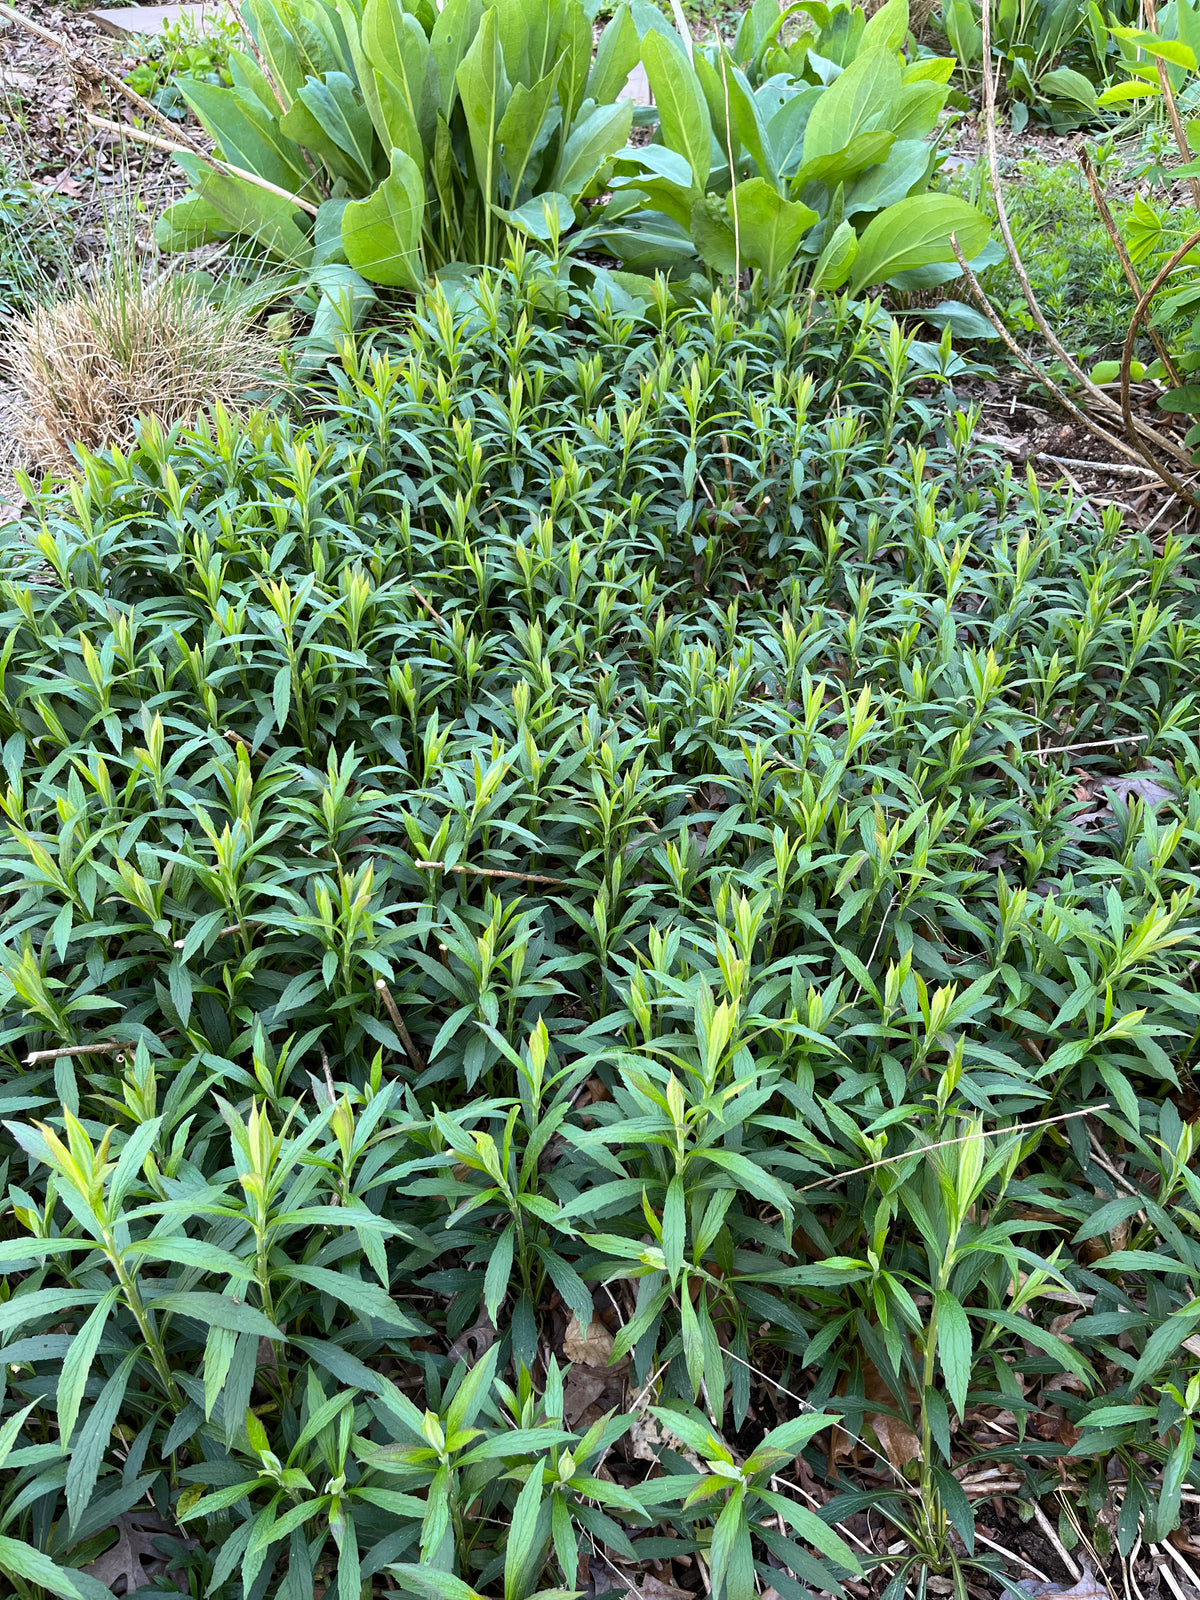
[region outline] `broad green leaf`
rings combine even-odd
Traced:
[[[73,1339],[61,1367],[57,1391],[56,1408],[61,1449],[66,1452],[69,1448],[90,1372],[109,1316],[120,1295],[120,1286],[115,1286],[104,1295]]]
[[[327,139],[353,163],[362,185],[368,187],[372,184],[375,162],[375,137],[369,113],[358,97],[352,80],[343,72],[328,73],[323,83],[311,79],[298,91],[297,100],[311,115]]]
[[[457,97],[457,71],[479,30],[484,0],[447,0],[438,15],[430,37],[430,46],[437,68],[440,87],[439,102],[442,114],[449,120]]]
[[[510,1524],[505,1546],[504,1575],[504,1600],[525,1600],[531,1589],[542,1558],[541,1544],[537,1537],[542,1501],[542,1472],[535,1468],[529,1474],[512,1510]]]
[[[947,93],[945,86],[931,81],[917,81],[901,84],[896,105],[887,125],[898,141],[924,140],[933,130],[945,104]]]
[[[884,282],[897,273],[927,264],[955,259],[950,239],[955,236],[965,258],[970,259],[987,243],[988,223],[981,213],[966,201],[951,195],[928,193],[907,198],[888,208],[874,218],[860,237],[858,252],[850,282],[850,292],[856,295],[864,289]]]
[[[264,1338],[278,1340],[284,1336],[260,1311],[232,1297],[208,1292],[193,1291],[167,1294],[156,1297],[151,1303],[153,1309],[160,1314],[172,1314],[190,1317],[206,1326],[214,1326],[237,1332],[251,1333]]]
[[[386,1292],[377,1284],[310,1263],[288,1263],[277,1268],[280,1275],[293,1281],[316,1288],[320,1293],[330,1295],[362,1317],[378,1320],[402,1332],[417,1333],[416,1325],[402,1313]]]
[[[514,205],[520,204],[522,185],[531,159],[545,128],[553,107],[560,69],[556,66],[532,86],[518,84],[514,87],[496,134],[501,150],[501,159],[510,183],[510,195]]]
[[[1094,111],[1098,105],[1095,87],[1083,74],[1070,68],[1062,67],[1047,73],[1040,80],[1039,87],[1042,93],[1050,97],[1066,99]]]
[[[421,238],[425,209],[425,188],[419,169],[403,150],[392,150],[390,176],[365,200],[348,203],[342,218],[342,242],[350,266],[372,283],[418,291],[424,279],[424,267],[421,251]]]
[[[587,81],[586,94],[599,105],[609,104],[617,98],[641,57],[640,41],[627,4],[619,4],[603,30],[597,44],[594,62]]]
[[[294,266],[304,267],[312,260],[312,241],[295,222],[299,213],[291,201],[268,192],[244,179],[218,171],[189,155],[176,155],[176,161],[190,176],[200,197],[224,218],[230,232],[254,238],[268,251]]]
[[[625,144],[632,122],[633,108],[631,102],[623,100],[611,105],[599,106],[576,125],[562,147],[557,165],[550,183],[550,188],[575,200],[593,183],[606,160]]]
[[[688,214],[688,227],[693,242],[702,259],[712,270],[725,276],[732,276],[739,268],[735,234],[728,218],[716,198],[706,196],[695,200]]]
[[[928,174],[932,155],[929,145],[924,140],[906,140],[894,145],[883,161],[867,170],[847,190],[844,201],[844,213],[846,217],[856,216],[864,212],[877,212],[904,199],[915,187],[922,186]]]
[[[496,187],[501,165],[498,143],[498,130],[507,107],[511,91],[499,42],[497,15],[494,6],[485,11],[474,41],[457,69],[456,80],[466,119],[476,176],[484,204],[490,206],[496,198]]]
[[[165,209],[156,221],[154,231],[155,242],[163,251],[190,250],[205,244],[228,238],[232,230],[231,224],[212,204],[195,194],[190,194]]]
[[[180,79],[180,91],[216,143],[217,153],[232,164],[256,174],[290,193],[307,197],[312,177],[297,144],[282,131],[280,118],[271,116],[255,96],[196,79]]]
[[[586,87],[592,66],[593,48],[593,32],[590,11],[578,0],[564,0],[562,24],[558,45],[561,66],[559,94],[564,127],[572,126],[583,105]],[[535,10],[542,0],[528,0]]]
[[[890,114],[899,102],[901,87],[900,68],[892,52],[878,48],[863,52],[826,90],[814,106],[808,120],[804,142],[804,164],[822,156],[832,155],[847,148],[860,134],[891,130]]]
[[[485,1274],[484,1291],[484,1305],[493,1324],[497,1324],[500,1307],[507,1293],[514,1256],[515,1224],[509,1223],[494,1245]]]
[[[686,59],[656,32],[649,32],[643,40],[643,60],[659,117],[662,139],[668,148],[683,156],[689,162],[694,190],[704,192],[712,164],[713,143],[708,109],[696,73]]]
[[[1124,27],[1115,27],[1110,30],[1114,37],[1127,43],[1143,53],[1168,63],[1195,71],[1197,66],[1197,59],[1192,49],[1178,39],[1172,39],[1146,30]]]
[[[966,1399],[971,1374],[972,1342],[969,1321],[961,1303],[948,1291],[939,1289],[934,1296],[937,1316],[936,1333],[937,1354],[951,1400],[961,1417],[965,1411]]]
[[[544,242],[550,242],[556,235],[560,238],[570,230],[575,220],[574,209],[566,196],[552,192],[545,192],[534,197],[514,210],[503,210],[499,212],[508,223],[523,233]]]
[[[895,143],[895,135],[889,130],[876,130],[857,135],[844,148],[832,153],[805,159],[791,181],[792,194],[799,195],[810,181],[819,181],[831,186],[846,182],[887,159]]]
[[[728,198],[727,205],[732,219],[736,217],[736,232],[742,259],[762,271],[769,282],[775,282],[791,265],[802,237],[818,220],[818,213],[800,202],[786,199],[763,177],[754,177],[737,185]]]
[[[272,80],[282,98],[285,109],[289,107],[296,93],[304,82],[309,70],[302,60],[293,37],[272,0],[256,0],[247,9],[247,17],[256,43]]]
[[[879,47],[895,53],[903,49],[909,26],[909,0],[886,0],[867,20],[860,42],[860,51],[864,52]]]
[[[63,1568],[37,1548],[12,1537],[0,1536],[0,1570],[40,1586],[64,1600],[84,1600],[84,1592],[77,1580],[82,1576],[75,1569]]]

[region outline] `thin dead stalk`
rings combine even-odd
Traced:
[[[1081,141],[1075,148],[1099,216],[1120,263],[1127,282],[1136,300],[1143,294],[1143,286],[1111,213],[1086,145]],[[1165,343],[1157,329],[1148,328],[1147,332],[1157,355],[1172,383],[1177,386],[1181,380],[1172,362]]]
[[[905,1160],[969,1142],[976,1138],[992,1138],[1010,1135],[1019,1135],[1063,1123],[1110,1109],[1109,1103],[1095,1107],[1077,1110],[1031,1123],[1020,1123],[1012,1127],[986,1130],[938,1142],[931,1145],[921,1145],[904,1152],[855,1168],[832,1174],[795,1191],[802,1194],[859,1175],[892,1165]]]
[[[1151,735],[1145,734],[1118,736],[1100,740],[1068,744],[1046,748],[1039,748],[1036,753],[1039,758],[1054,755],[1097,749],[1106,749],[1117,746],[1144,743]]]
[[[198,143],[185,129],[173,123],[154,105],[134,90],[115,72],[103,63],[71,46],[67,39],[0,0],[0,16],[31,33],[58,51],[70,67],[84,76],[94,74],[146,116],[186,142],[186,150],[213,165],[218,165],[215,158]]]
[[[997,213],[997,221],[1004,246],[1030,312],[1048,346],[1104,417],[1116,422],[1117,405],[1092,380],[1053,332],[1038,302],[1013,237],[1000,180],[995,121],[996,87],[991,58],[991,0],[984,0],[981,6],[983,113],[989,180]],[[1127,430],[1137,430],[1129,436],[1147,463],[1155,469],[1172,490],[1195,505],[1179,483],[1159,462],[1146,441],[1185,464],[1191,464],[1189,455],[1180,445],[1143,423],[1133,423],[1132,413],[1123,406],[1120,411]],[[1114,438],[1077,407],[1068,403],[1068,412],[1111,444]],[[1057,385],[1050,388],[1060,405],[1066,399]],[[1022,356],[1023,364],[1030,367],[1030,360]]]
[[[148,100],[136,92],[115,72],[101,61],[72,47],[68,40],[0,0],[0,16],[28,31],[58,51],[74,72],[84,77],[94,75],[157,125],[166,129],[171,136],[169,141],[128,126],[97,117],[85,108],[84,117],[92,127],[153,147],[194,156],[216,171],[237,177],[289,201],[314,217],[318,207],[252,173],[218,158],[182,126],[174,123]]]
[[[1200,509],[1200,502],[1154,455],[1147,440],[1147,432],[1133,418],[1131,394],[1131,370],[1138,332],[1158,291],[1176,267],[1200,242],[1200,231],[1195,231],[1170,257],[1141,296],[1129,325],[1122,353],[1120,379],[1120,395],[1121,409],[1127,435],[1174,493],[1194,509]]]
[[[1185,164],[1192,162],[1193,156],[1179,112],[1164,61],[1161,57],[1155,57],[1156,65],[1163,98],[1181,161]],[[1148,32],[1157,35],[1159,31],[1154,0],[1142,0],[1142,8]],[[1193,175],[1189,180],[1194,206],[1200,212],[1200,181]]]
[[[1057,405],[1110,447],[1141,466],[1138,452],[1080,409],[1039,364],[1018,345],[991,303],[956,240],[952,235],[950,242],[969,290],[978,308],[991,323],[1010,352],[1018,361],[1049,393]]]

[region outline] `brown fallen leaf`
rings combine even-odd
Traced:
[[[176,1532],[170,1524],[151,1511],[130,1511],[119,1516],[113,1524],[118,1530],[118,1541],[82,1571],[109,1589],[115,1595],[130,1595],[164,1575],[168,1559],[156,1548],[154,1540],[157,1535]],[[151,1563],[152,1570],[147,1570],[144,1563]]]
[[[575,1427],[589,1407],[595,1403],[607,1388],[607,1378],[600,1373],[582,1366],[573,1365],[569,1370],[564,1383],[564,1414],[569,1426]]]
[[[875,1413],[866,1419],[873,1429],[892,1467],[900,1470],[911,1461],[920,1459],[920,1442],[914,1430],[904,1421],[887,1413]]]
[[[647,1575],[641,1579],[638,1591],[644,1600],[696,1600],[691,1592],[663,1582],[652,1575]]]
[[[568,1361],[592,1367],[605,1367],[611,1359],[614,1347],[614,1337],[595,1314],[585,1334],[579,1321],[573,1313],[569,1320],[563,1340],[563,1353]]]

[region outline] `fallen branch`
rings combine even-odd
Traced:
[[[119,1052],[130,1047],[128,1042],[116,1041],[107,1041],[95,1044],[57,1047],[32,1052],[25,1057],[25,1064],[30,1065],[45,1060]]]
[[[80,71],[82,76],[92,72],[134,106],[143,114],[185,140],[187,151],[216,166],[216,160],[185,129],[177,127],[159,109],[129,86],[118,74],[101,62],[71,46],[68,40],[0,0],[0,16],[21,27],[59,51],[68,65]]]
[[[1076,145],[1076,152],[1102,223],[1119,260],[1127,282],[1136,300],[1143,294],[1143,286],[1110,211],[1086,146],[1082,140]],[[1173,385],[1179,386],[1181,380],[1172,362],[1164,341],[1156,329],[1150,327],[1147,331],[1157,355]]]
[[[950,243],[976,305],[991,323],[1006,346],[1018,361],[1052,396],[1055,403],[1113,449],[1140,465],[1137,451],[1115,435],[1110,433],[1080,409],[1035,360],[1020,348],[991,303],[964,255],[956,239],[952,234]]]
[[[1153,455],[1146,438],[1146,431],[1137,424],[1132,413],[1131,388],[1131,372],[1137,335],[1157,293],[1178,264],[1200,243],[1200,230],[1192,234],[1172,255],[1160,270],[1143,294],[1136,307],[1127,332],[1121,359],[1120,384],[1121,409],[1127,435],[1149,464],[1178,496],[1194,509],[1200,509],[1200,501]],[[1189,457],[1188,464],[1194,466]]]
[[[175,142],[127,124],[119,123],[97,116],[89,111],[84,111],[85,119],[90,126],[132,141],[175,154],[198,155],[194,147]],[[223,174],[236,177],[287,201],[315,218],[319,209],[310,202],[248,170],[211,155],[205,155],[206,163]]]
[[[989,179],[997,214],[997,221],[1004,246],[1030,312],[1049,348],[1104,416],[1116,422],[1117,405],[1092,380],[1054,333],[1039,304],[1013,237],[1001,185],[996,141],[995,82],[991,59],[991,0],[983,0],[981,8],[983,103],[982,120],[985,132]],[[1120,408],[1127,432],[1134,426],[1137,437],[1130,436],[1140,454],[1175,492],[1192,504],[1196,504],[1177,481],[1161,465],[1144,441],[1150,438],[1157,448],[1191,466],[1190,456],[1177,443],[1142,423],[1132,423],[1132,413]],[[1068,406],[1070,413],[1111,443],[1116,441],[1076,406]],[[1050,389],[1061,404],[1063,391],[1053,384]],[[1029,367],[1032,363],[1022,355],[1023,364]],[[1015,342],[1006,339],[1011,350]]]
[[[397,1005],[384,978],[377,978],[375,986],[377,991],[382,997],[390,1018],[413,1067],[420,1072],[427,1070],[427,1063],[408,1030]]]
[[[1100,740],[1064,745],[1037,750],[1035,754],[1040,758],[1050,755],[1069,753],[1080,751],[1105,748],[1121,745],[1145,742],[1151,736],[1145,733],[1140,735],[1120,736]]]
[[[480,867],[467,864],[449,865],[440,861],[418,860],[413,863],[418,870],[438,871],[490,878],[520,881],[559,887],[566,887],[566,880],[554,877],[504,869]]]

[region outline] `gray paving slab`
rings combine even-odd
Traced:
[[[628,99],[636,104],[645,105],[653,104],[653,97],[644,66],[639,63],[632,71],[624,87],[620,92],[618,98]]]
[[[229,10],[228,0],[178,0],[178,3],[105,8],[92,11],[88,15],[104,31],[116,37],[153,36],[161,33],[166,25],[189,17],[201,25],[205,19],[213,19]]]

